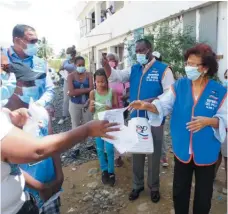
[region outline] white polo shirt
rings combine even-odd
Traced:
[[[19,172],[16,164],[11,164],[1,161],[1,213],[4,214],[15,214],[20,210],[27,198],[25,193],[24,192],[25,180],[22,173],[20,171]],[[0,112],[0,142],[6,136],[13,127],[13,126],[7,114],[1,111]]]

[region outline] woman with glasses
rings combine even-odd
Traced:
[[[151,125],[157,124],[158,120],[162,121],[163,117],[172,112],[170,128],[173,146],[173,150],[175,157],[175,161],[173,185],[173,195],[175,214],[188,214],[192,182],[193,171],[195,175],[195,191],[193,207],[193,214],[207,214],[210,212],[216,161],[217,162],[221,146],[224,141],[226,133],[227,115],[226,102],[227,98],[226,89],[219,83],[211,79],[218,71],[218,64],[216,60],[216,56],[213,52],[210,46],[203,44],[198,44],[187,50],[184,56],[186,62],[185,69],[187,78],[182,78],[175,82],[169,90],[151,103],[147,103],[142,101],[136,101],[130,104],[133,109],[147,110]]]

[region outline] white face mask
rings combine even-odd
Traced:
[[[202,74],[198,71],[198,67],[189,66],[185,66],[185,71],[188,78],[193,81],[197,80],[201,75]]]

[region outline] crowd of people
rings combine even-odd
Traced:
[[[193,214],[209,214],[215,177],[223,156],[225,162],[226,180],[223,191],[226,195],[227,169],[227,69],[224,75],[223,85],[212,79],[218,71],[216,56],[211,47],[205,44],[198,44],[187,50],[184,55],[186,76],[175,81],[172,68],[162,61],[162,56],[158,51],[154,51],[151,43],[145,39],[138,40],[135,45],[137,63],[123,70],[118,69],[119,58],[114,52],[103,55],[100,68],[93,74],[85,68],[85,59],[81,56],[77,56],[75,46],[67,48],[67,56],[58,72],[64,72],[62,116],[58,123],[62,127],[69,115],[71,119],[72,129],[65,133],[53,134],[51,123],[55,106],[51,105],[55,92],[47,62],[37,57],[38,41],[35,29],[26,25],[16,25],[13,30],[13,46],[1,51],[1,157],[1,210],[3,214],[49,214],[60,213],[60,199],[59,195],[49,203],[44,202],[61,192],[64,178],[61,165],[60,153],[89,137],[94,137],[101,171],[101,180],[104,185],[114,186],[116,181],[115,167],[121,167],[124,163],[121,156],[111,143],[107,142],[102,138],[114,138],[108,133],[114,131],[120,131],[118,124],[98,120],[98,113],[112,109],[128,107],[131,111],[124,114],[125,120],[137,117],[147,118],[151,128],[154,150],[153,154],[147,155],[148,163],[148,173],[147,184],[150,191],[150,197],[153,204],[160,201],[160,165],[168,167],[167,146],[164,140],[164,126],[167,116],[171,114],[170,123],[170,128],[174,158],[173,201],[176,214],[188,214],[193,174],[195,174],[195,193],[193,207]],[[130,202],[136,200],[144,189],[144,176],[145,154],[132,154],[132,189],[129,195]],[[39,122],[34,135],[27,133],[25,127],[32,114],[32,108],[39,108],[44,109],[44,114],[36,115]],[[14,197],[9,193],[15,192]]]

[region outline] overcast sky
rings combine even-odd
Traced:
[[[79,26],[76,20],[78,14],[82,8],[84,4],[83,2],[78,2],[75,0],[0,0],[0,27],[1,31],[0,36],[0,45],[7,46],[12,45],[12,31],[13,27],[17,24],[26,24],[30,25],[36,29],[39,38],[45,36],[57,54],[62,48],[66,48],[74,44],[77,48],[77,44],[79,36]]]

